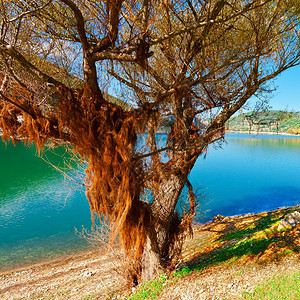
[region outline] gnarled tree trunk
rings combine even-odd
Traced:
[[[154,180],[150,183],[153,196],[153,200],[150,206],[151,216],[154,220],[152,229],[149,233],[145,246],[141,262],[141,280],[151,280],[159,273],[166,272],[168,268],[174,267],[177,262],[178,254],[180,254],[183,240],[183,233],[190,229],[192,218],[188,222],[184,223],[185,219],[180,218],[178,214],[175,212],[175,208],[181,195],[183,189],[187,182],[187,176],[194,164],[195,158],[187,164],[184,164],[181,168],[174,167],[165,172],[160,171],[159,179]],[[194,214],[194,209],[192,208],[192,214]],[[194,202],[194,198],[189,200]]]

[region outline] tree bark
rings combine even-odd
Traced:
[[[151,205],[152,214],[157,221],[156,225],[157,239],[158,245],[163,259],[168,251],[168,237],[170,229],[170,226],[173,220],[175,208],[181,194],[183,188],[186,182],[186,176],[173,174],[163,180],[158,184],[154,193],[154,197],[153,201]]]
[[[152,183],[155,188],[153,191],[154,198],[151,204],[151,212],[154,223],[154,227],[152,232],[149,231],[141,262],[141,277],[142,281],[147,281],[153,279],[157,274],[166,272],[170,264],[170,243],[174,241],[173,239],[174,231],[176,231],[176,226],[180,225],[180,220],[175,213],[175,208],[187,179],[187,178],[184,174],[179,175],[173,174],[158,183]]]
[[[148,236],[146,242],[143,254],[141,261],[141,281],[148,281],[153,279],[157,274],[162,273],[166,270],[165,269],[162,263],[159,250],[157,246],[157,244],[153,239]]]

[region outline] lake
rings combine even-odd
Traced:
[[[60,173],[36,155],[36,151],[34,147],[29,148],[20,143],[15,147],[11,144],[0,143],[0,266],[2,270],[88,249],[88,244],[74,232],[76,227],[79,231],[83,228],[90,229],[91,221],[88,202],[80,186],[64,180]],[[226,139],[227,143],[223,144],[222,149],[209,148],[206,158],[200,157],[197,161],[190,175],[190,181],[201,196],[203,203],[200,208],[203,213],[196,218],[199,223],[207,221],[217,214],[228,215],[233,215],[270,210],[280,207],[300,204],[300,138],[283,136],[255,136],[236,134],[227,134]],[[45,155],[56,165],[63,165],[69,159],[62,149],[54,152],[46,151]]]

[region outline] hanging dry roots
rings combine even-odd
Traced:
[[[87,195],[93,217],[95,213],[101,216],[102,220],[111,224],[111,241],[113,241],[119,232],[121,242],[128,254],[132,254],[135,259],[141,257],[146,236],[146,227],[149,220],[149,214],[144,204],[140,200],[140,196],[143,190],[143,170],[141,164],[132,160],[137,140],[137,132],[143,131],[143,116],[138,117],[135,111],[126,112],[120,107],[104,100],[102,95],[93,95],[87,85],[80,91],[75,91],[61,86],[58,92],[58,106],[52,114],[44,115],[38,107],[28,102],[31,94],[15,85],[5,96],[7,101],[0,103],[0,125],[3,139],[22,140],[30,143],[35,142],[38,150],[42,149],[46,141],[54,137],[63,140],[66,135],[74,149],[81,157],[89,162],[86,171],[86,177]]]
[[[28,102],[31,94],[19,87],[13,88],[5,96],[7,101],[1,102],[0,107],[1,116],[0,125],[3,131],[3,139],[23,140],[30,143],[35,142],[40,151],[47,140],[52,139],[68,140],[73,147],[75,152],[88,161],[88,166],[86,170],[86,180],[87,194],[92,215],[98,214],[103,222],[110,224],[110,242],[114,241],[119,233],[120,244],[124,247],[127,256],[135,262],[134,269],[138,270],[149,230],[154,231],[155,221],[151,219],[151,214],[149,205],[139,199],[144,189],[144,174],[142,162],[134,159],[137,139],[137,133],[142,133],[150,116],[148,112],[138,114],[135,110],[125,111],[120,107],[107,101],[101,95],[94,95],[86,85],[80,92],[61,86],[55,95],[57,106],[51,113],[44,114],[38,106]],[[193,204],[195,200],[191,200],[191,214],[184,217],[182,221],[174,217],[173,229],[169,236],[170,240],[170,249],[168,262],[176,258],[181,250],[183,241],[187,231],[191,229],[191,222],[194,212]]]
[[[58,118],[59,124],[63,124],[70,131],[71,141],[78,153],[84,158],[88,158],[89,163],[86,173],[87,196],[90,204],[92,215],[95,213],[102,217],[102,220],[111,224],[111,241],[115,240],[118,233],[122,244],[127,254],[133,254],[135,259],[141,258],[146,236],[146,227],[149,220],[149,215],[145,206],[140,200],[140,196],[143,190],[143,179],[144,175],[142,165],[132,159],[135,150],[137,138],[137,132],[142,130],[141,118],[137,116],[135,111],[126,112],[118,106],[110,103],[92,94],[87,87],[75,95],[66,90],[61,89],[62,101],[60,101]]]

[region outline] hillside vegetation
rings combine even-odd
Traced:
[[[288,112],[272,110],[273,111],[259,112],[249,112],[245,114],[241,114],[230,119],[227,123],[227,132],[237,132],[246,133],[250,132],[263,133],[270,133],[289,134],[300,135],[300,112]]]

